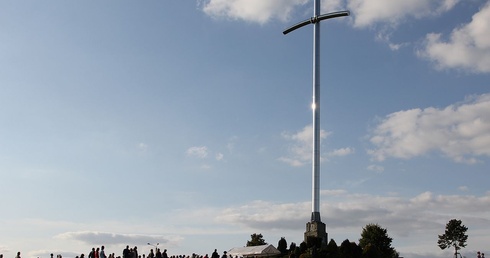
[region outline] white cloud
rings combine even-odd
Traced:
[[[218,221],[233,224],[239,224],[248,228],[261,229],[261,230],[268,229],[276,229],[280,228],[285,229],[294,229],[300,226],[302,227],[309,214],[305,214],[304,210],[308,210],[309,203],[296,203],[278,204],[265,201],[255,201],[241,206],[228,208],[222,211],[222,213],[215,219]]]
[[[272,19],[277,19],[282,21],[286,21],[295,7],[298,6],[303,5],[309,2],[308,0],[270,0],[266,1],[262,0],[208,0],[206,1],[201,1],[203,11],[209,16],[217,18],[226,18],[238,20],[243,20],[249,22],[253,22],[263,24]]]
[[[217,153],[215,156],[216,160],[219,161],[223,160],[224,156],[222,153]]]
[[[321,12],[324,13],[340,11],[345,10],[344,1],[345,0],[321,0]]]
[[[457,68],[467,70],[478,73],[483,73],[490,72],[490,2],[489,2],[477,13],[473,16],[471,22],[452,31],[450,38],[447,42],[443,41],[441,33],[432,33],[427,35],[425,41],[424,49],[418,52],[419,56],[426,58],[435,62],[438,68],[442,69],[447,68]]]
[[[410,18],[420,18],[438,15],[453,8],[459,0],[418,0],[404,1],[382,0],[348,0],[348,8],[354,15],[354,27],[364,27],[373,25],[379,23],[386,23],[392,26],[396,26],[405,19]]]
[[[354,27],[361,27],[369,26],[378,23],[388,23],[394,26],[408,17],[420,18],[437,15],[452,9],[460,0],[420,0],[404,1],[382,0],[323,0],[321,4],[323,13],[328,12],[344,10],[346,5],[351,12],[354,18]],[[266,1],[260,0],[205,0],[200,2],[201,9],[209,16],[217,18],[227,18],[237,20],[241,20],[263,24],[273,19],[284,21],[288,21],[294,9],[311,3],[311,1],[305,0],[270,0]]]
[[[377,161],[382,161],[388,157],[407,159],[426,154],[432,151],[437,151],[457,162],[473,163],[478,162],[478,157],[485,156],[490,157],[490,111],[490,94],[484,94],[479,96],[468,98],[465,102],[449,106],[443,109],[432,108],[406,110],[390,114],[375,128],[370,138],[371,144],[376,145],[374,149],[368,151]]]
[[[302,130],[293,134],[286,132],[282,132],[282,137],[292,143],[288,150],[288,155],[279,158],[279,160],[289,164],[292,166],[302,166],[310,162],[312,157],[312,152],[313,144],[312,146],[313,134],[313,130],[312,125],[307,125]],[[323,130],[320,130],[320,140],[324,139],[330,134]]]
[[[476,248],[490,240],[485,233],[489,230],[490,202],[490,195],[477,196],[469,195],[436,195],[430,192],[424,192],[412,197],[388,197],[365,194],[353,194],[343,190],[322,190],[324,200],[321,208],[322,220],[328,225],[329,235],[337,241],[342,241],[346,238],[355,241],[359,238],[362,227],[370,223],[377,223],[388,229],[388,234],[395,239],[395,243],[403,243],[399,246],[395,244],[395,248],[405,254],[415,252],[426,252],[426,257],[432,257],[441,252],[437,245],[432,243],[433,239],[444,230],[445,225],[450,219],[457,218],[462,220],[465,225],[472,229],[472,234],[477,235],[482,234],[480,238],[469,244],[469,248]],[[217,221],[234,225],[241,225],[244,229],[265,231],[270,232],[278,229],[299,231],[304,229],[304,224],[309,218],[310,202],[288,203],[276,203],[264,201],[255,201],[250,203],[225,209],[217,217]],[[426,242],[432,242],[427,248]]]
[[[208,150],[206,146],[193,146],[195,147],[190,147],[186,152],[188,156],[190,156],[197,157],[202,159],[207,157],[208,153]]]
[[[322,196],[335,196],[344,195],[348,192],[345,190],[339,189],[335,189],[333,190],[321,190],[320,193]]]
[[[445,223],[453,218],[461,219],[471,230],[471,240],[467,248],[474,251],[490,241],[488,234],[490,222],[490,192],[480,196],[470,195],[438,195],[431,192],[423,192],[410,197],[372,195],[351,193],[342,189],[323,189],[322,194],[322,203],[321,207],[322,221],[327,224],[330,237],[335,239],[338,244],[346,238],[357,242],[363,226],[369,223],[378,223],[387,229],[390,236],[394,238],[394,247],[406,257],[433,257],[441,252],[433,241],[434,237],[443,232]],[[193,242],[185,242],[188,236],[190,241],[195,241],[189,236],[210,237],[227,237],[239,235],[247,236],[250,232],[261,232],[270,235],[276,233],[286,237],[291,242],[290,236],[301,236],[305,224],[310,218],[311,205],[310,201],[282,203],[260,200],[226,207],[192,207],[163,214],[152,214],[161,217],[164,222],[155,224],[152,220],[135,223],[112,223],[102,222],[92,225],[81,225],[77,223],[62,223],[81,228],[104,228],[105,232],[75,230],[55,235],[55,246],[67,246],[75,242],[73,246],[86,248],[103,244],[110,246],[109,250],[123,250],[119,247],[129,244],[143,245],[141,252],[148,242],[174,247]],[[133,232],[160,232],[157,234],[129,234],[113,233],[122,229]],[[425,256],[407,255],[414,251],[427,253]],[[56,225],[56,220],[46,223]],[[44,252],[40,257],[49,253]]]
[[[121,244],[123,245],[129,243],[151,243],[156,242],[164,244],[170,243],[175,241],[180,238],[162,236],[148,235],[124,234],[118,234],[105,232],[83,231],[77,232],[68,232],[57,235],[55,238],[66,240],[75,240],[80,241],[86,244],[93,245],[97,245],[101,243],[110,244]]]
[[[368,170],[373,171],[379,173],[385,172],[384,171],[384,167],[379,165],[377,165],[371,164],[373,165],[369,165],[367,168]]]
[[[345,148],[337,149],[328,153],[328,156],[345,156],[350,155],[355,153],[355,149],[353,148],[347,147]]]

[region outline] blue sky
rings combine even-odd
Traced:
[[[105,245],[107,252],[119,254],[126,245],[138,246],[141,253],[149,253],[148,243],[158,243],[172,254],[211,253],[245,245],[251,234],[260,232],[268,243],[276,245],[281,236],[299,245],[311,213],[311,122],[312,26],[306,27],[284,36],[282,30],[312,16],[312,0],[250,0],[46,1],[0,1],[0,195],[0,253],[13,258],[18,250],[26,257],[48,257],[49,252],[69,257],[89,252],[92,247]],[[350,10],[352,16],[322,22],[321,55],[321,214],[330,237],[340,243],[346,239],[358,242],[363,225],[378,222],[394,240],[393,245],[405,257],[445,257],[452,252],[438,249],[437,238],[451,218],[461,219],[468,228],[469,241],[462,254],[470,257],[488,247],[490,224],[489,158],[490,152],[490,5],[488,1],[434,0],[404,1],[381,0],[338,0],[322,2],[323,12]]]

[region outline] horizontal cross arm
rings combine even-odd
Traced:
[[[337,12],[334,12],[320,15],[315,17],[311,17],[311,18],[298,23],[290,27],[283,31],[284,36],[285,35],[295,30],[307,25],[316,23],[323,20],[328,19],[346,16],[347,16],[351,15],[349,11],[341,11]]]

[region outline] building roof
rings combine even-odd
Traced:
[[[233,248],[228,251],[228,254],[234,256],[240,256],[244,257],[249,256],[272,256],[280,254],[280,251],[276,249],[273,245],[262,245],[258,246],[238,247]]]

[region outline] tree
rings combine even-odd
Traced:
[[[331,239],[327,245],[326,248],[326,256],[330,258],[335,258],[339,257],[339,248],[337,244],[334,239]]]
[[[247,245],[245,246],[254,246],[265,245],[267,244],[263,238],[262,234],[257,234],[255,233],[251,235],[251,241],[247,241]]]
[[[359,242],[359,247],[361,247],[364,255],[367,256],[374,256],[382,258],[397,258],[398,254],[395,249],[391,246],[392,238],[387,235],[387,230],[383,228],[377,224],[368,224],[363,228]]]
[[[454,246],[455,252],[456,257],[459,249],[466,247],[466,242],[468,238],[468,235],[466,235],[467,227],[463,225],[461,220],[453,219],[446,224],[445,234],[439,235],[438,246],[443,250]]]
[[[306,242],[302,241],[304,242],[301,242],[299,247],[300,251],[300,253],[304,253],[308,250],[308,246],[307,246]]]
[[[342,258],[360,258],[362,253],[362,249],[361,251],[359,247],[355,242],[350,242],[348,238],[341,243],[341,244],[339,248],[339,256]]]
[[[283,237],[281,237],[281,238],[278,242],[277,248],[281,253],[282,254],[286,254],[287,252],[287,242],[285,238]]]

